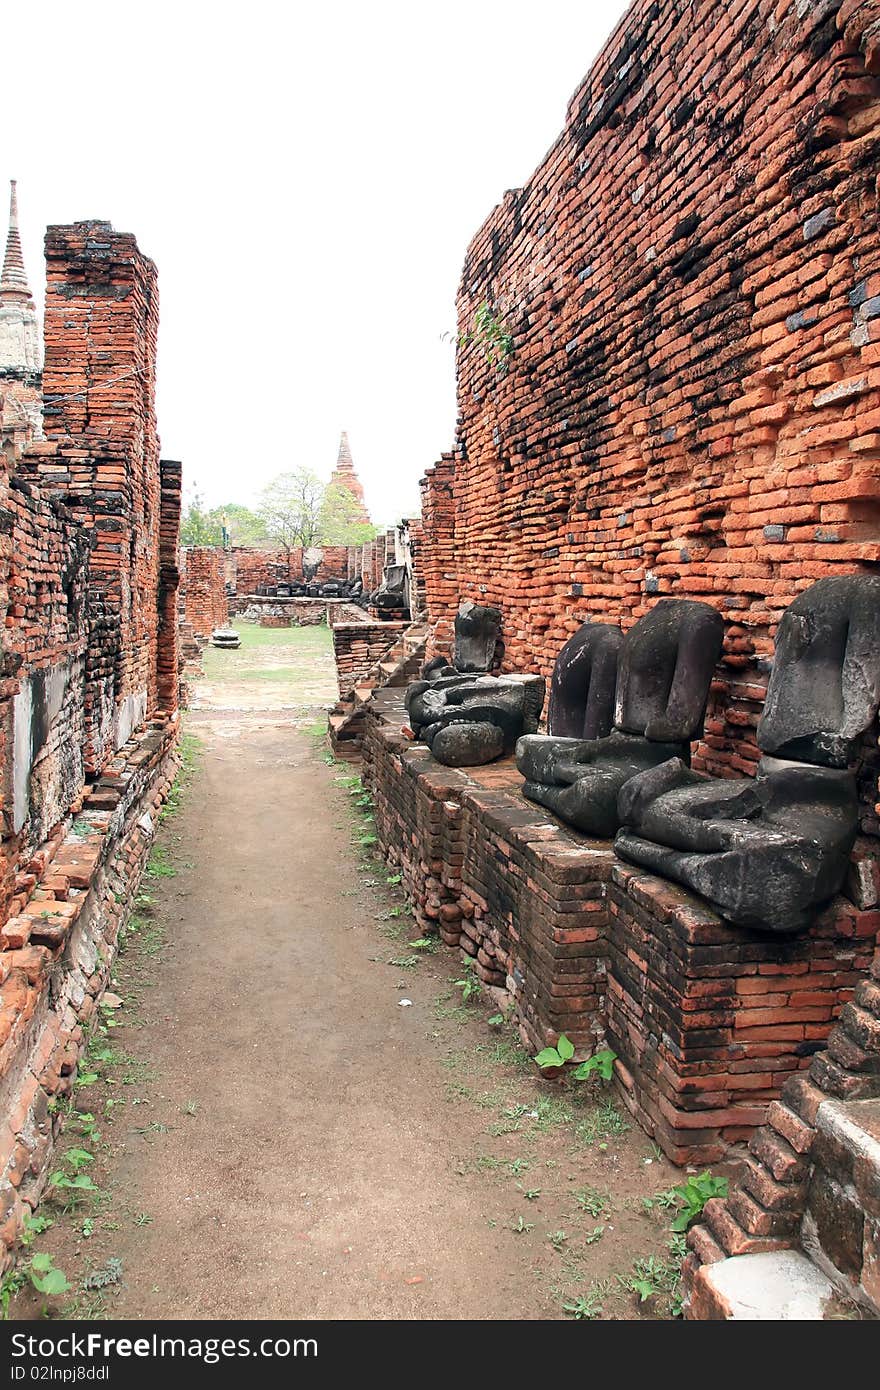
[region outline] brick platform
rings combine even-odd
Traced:
[[[714,1162],[732,1142],[749,1139],[788,1077],[808,1066],[870,963],[880,923],[880,911],[859,911],[843,898],[836,899],[809,934],[790,939],[733,929],[684,890],[619,862],[608,842],[587,841],[520,796],[521,779],[510,759],[479,769],[447,769],[399,732],[406,721],[402,689],[374,694],[364,735],[364,777],[373,794],[378,836],[390,863],[399,869],[421,931],[439,930],[445,942],[473,956],[481,980],[510,991],[525,1044],[538,1049],[565,1032],[583,1053],[605,1037],[618,1054],[617,1080],[627,1105],[675,1162]]]

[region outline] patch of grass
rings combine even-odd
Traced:
[[[630,1127],[617,1105],[611,1097],[605,1097],[581,1120],[575,1126],[575,1138],[581,1143],[588,1145],[627,1133]]]
[[[177,870],[169,859],[169,851],[164,847],[156,844],[152,850],[143,877],[152,880],[177,876]]]
[[[158,814],[158,821],[162,823],[177,814],[181,807],[188,786],[196,770],[203,747],[202,740],[190,733],[183,733],[179,746],[181,763],[176,776],[170,788],[164,805]]]

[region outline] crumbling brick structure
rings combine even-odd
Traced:
[[[184,600],[184,616],[196,637],[208,638],[214,629],[227,625],[230,617],[225,582],[226,565],[224,551],[216,547],[189,547],[182,551],[181,582]]]
[[[242,596],[256,594],[261,587],[272,587],[294,581],[302,581],[304,576],[302,547],[293,547],[289,555],[282,549],[258,549],[234,546],[229,554],[230,562],[227,577],[231,580],[236,594]],[[362,551],[371,551],[373,542],[365,546],[321,546],[322,556],[314,576],[316,582],[334,579],[353,579],[364,573],[362,566]]]
[[[504,613],[505,670],[549,671],[566,638],[590,617],[630,625],[666,593],[704,600],[723,613],[726,636],[694,765],[718,775],[753,774],[759,756],[755,738],[780,614],[796,595],[821,575],[873,568],[880,562],[880,262],[877,161],[880,144],[880,6],[873,0],[780,6],[773,0],[740,0],[723,8],[703,0],[635,0],[569,105],[565,128],[531,179],[494,210],[469,247],[459,292],[459,437],[424,480],[420,555],[434,652],[449,653],[455,609],[463,596],[500,607]],[[615,861],[610,846],[582,841],[580,869],[561,872],[578,840],[522,801],[515,771],[444,772],[436,789],[421,754],[398,740],[402,711],[378,704],[364,740],[380,831],[422,913],[471,954],[487,984],[505,978],[531,1044],[565,1031],[583,1046],[602,1029],[619,1055],[618,1079],[627,1102],[673,1157],[710,1159],[752,1132],[789,1075],[807,1067],[871,959],[880,926],[876,735],[866,739],[862,767],[862,832],[848,885],[806,936],[789,940],[733,930],[688,893]]]
[[[154,834],[155,817],[176,768],[178,681],[176,604],[181,465],[160,459],[154,407],[157,300],[155,268],[129,235],[115,233],[106,221],[49,228],[46,238],[48,273],[44,375],[46,439],[33,441],[19,459],[0,458],[0,606],[6,624],[0,688],[3,835],[0,850],[0,1086],[8,1114],[0,1135],[0,1238],[8,1251],[28,1209],[39,1199],[56,1126],[48,1103],[71,1086],[85,1025],[109,976],[118,932],[128,912]]]

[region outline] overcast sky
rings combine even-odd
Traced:
[[[386,523],[417,508],[419,476],[454,439],[454,367],[454,298],[467,243],[505,190],[525,182],[563,126],[567,101],[627,5],[624,0],[448,0],[432,6],[386,0],[281,6],[258,0],[242,5],[160,0],[143,5],[45,3],[7,7],[3,23],[6,178],[17,177],[26,266],[42,307],[42,234],[47,223],[102,218],[131,233],[158,265],[161,308],[158,411],[163,455],[183,459],[186,492],[197,486],[209,503],[255,501],[262,486],[281,471],[303,464],[328,477],[345,428],[374,519]]]

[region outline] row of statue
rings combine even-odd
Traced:
[[[691,770],[691,743],[701,737],[709,689],[722,646],[723,622],[718,611],[703,602],[663,598],[625,634],[614,623],[586,622],[563,647],[552,673],[546,735],[537,733],[545,692],[542,676],[490,674],[501,629],[500,610],[464,602],[456,620],[453,665],[433,660],[406,693],[411,728],[441,763],[474,766],[514,752],[525,795],[586,835],[613,840],[618,856],[693,889],[735,925],[784,933],[802,930],[843,885],[860,818],[854,765],[862,737],[876,719],[880,697],[880,575],[858,573],[821,579],[796,598],[782,616],[764,708],[756,733],[761,757],[754,778],[716,778]]]
[[[318,563],[307,564],[303,562],[303,579],[280,581],[274,584],[257,585],[256,594],[260,597],[299,597],[333,599],[343,599],[364,608],[372,608],[382,618],[400,620],[409,616],[405,565],[389,564],[385,566],[381,583],[373,592],[365,591],[362,578],[330,577],[321,581],[316,580]],[[227,583],[227,594],[232,595],[235,591],[232,583]]]

